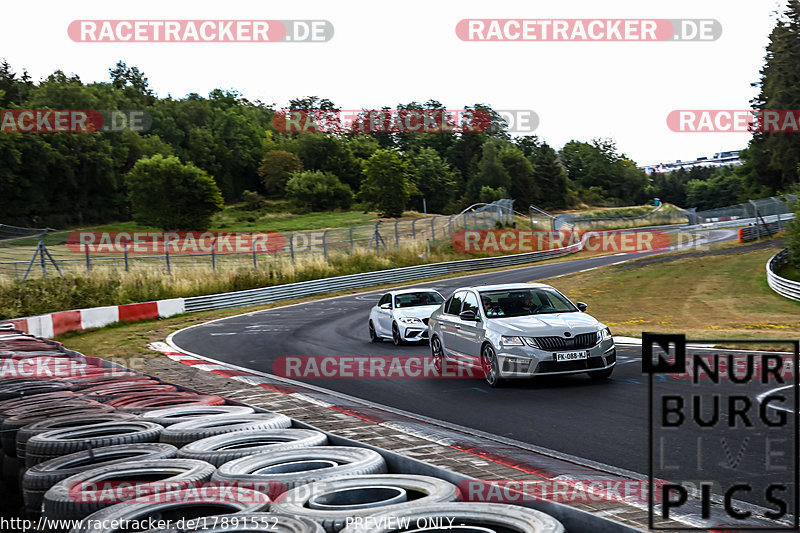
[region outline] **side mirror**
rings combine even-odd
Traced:
[[[480,319],[473,310],[467,310],[465,311],[464,311],[459,314],[459,318],[462,320],[469,321],[479,321]]]
[[[576,307],[580,310],[578,311],[584,312],[587,310],[588,306],[586,303],[582,302],[576,302]]]
[[[387,310],[393,309],[392,308],[392,304],[390,303],[385,303],[381,305],[380,304],[380,309]]]

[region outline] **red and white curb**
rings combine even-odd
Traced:
[[[105,326],[118,322],[130,322],[148,319],[163,318],[185,313],[185,302],[183,298],[171,299],[139,303],[64,311],[11,320],[6,322],[13,324],[14,328],[38,337],[51,338],[70,331],[77,331]]]

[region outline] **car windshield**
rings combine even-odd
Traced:
[[[400,294],[395,296],[395,308],[402,308],[435,305],[439,305],[443,302],[443,298],[438,293],[432,292],[416,292]]]
[[[556,290],[545,288],[534,288],[530,289],[521,289],[481,292],[481,299],[485,315],[490,318],[512,317],[563,312],[578,312],[577,308]]]

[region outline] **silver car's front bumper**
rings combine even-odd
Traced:
[[[616,350],[613,340],[605,340],[591,348],[581,349],[562,350],[562,352],[589,351],[588,358],[579,360],[559,362],[555,360],[556,351],[549,351],[523,346],[504,346],[497,352],[500,377],[505,379],[526,378],[543,375],[571,374],[605,370],[612,367],[616,364]]]

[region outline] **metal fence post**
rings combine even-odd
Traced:
[[[329,230],[326,229],[323,233],[322,239],[323,249],[324,260],[327,262],[328,258],[327,249],[327,244],[326,240],[327,234]]]
[[[418,219],[414,219],[413,218],[411,228],[412,226],[412,240],[416,241],[416,237],[415,224]]]
[[[399,219],[395,221],[394,228],[395,237],[396,245],[396,249],[399,249],[399,241],[398,224],[400,220]]]
[[[165,257],[168,274],[171,274],[171,269],[170,258],[169,254],[168,247],[165,242]]]
[[[253,265],[255,271],[258,267],[257,262],[257,258],[255,244],[255,239],[251,244],[252,251]]]
[[[760,242],[760,235],[759,216],[757,204],[752,200],[748,201],[753,205],[754,210],[755,226],[757,238]]]
[[[780,232],[782,227],[781,220],[781,216],[784,209],[784,205],[780,199],[776,197],[772,197],[772,200],[777,204],[776,208],[776,212],[778,225],[778,231]]]
[[[430,222],[431,220],[431,241],[435,241],[436,237],[435,230],[435,218],[437,217],[433,216],[435,217],[431,217]]]
[[[212,243],[211,255],[212,265],[212,270],[216,272],[216,250],[217,238],[216,235]]]
[[[449,231],[450,239],[452,242],[453,236],[453,215],[450,215],[448,219],[448,227]]]
[[[350,243],[351,255],[354,251],[354,245],[353,230],[355,225],[351,225],[349,229],[349,235]]]
[[[85,258],[86,264],[87,274],[91,274],[91,262],[88,244],[84,244],[85,252]]]
[[[295,255],[294,251],[293,242],[294,233],[293,231],[290,235],[289,241],[290,251],[291,260],[294,265],[295,262]]]
[[[128,241],[128,242],[124,248],[124,259],[125,271],[129,273],[129,263],[128,256],[130,245],[130,241]]]

